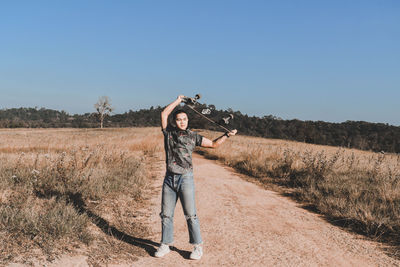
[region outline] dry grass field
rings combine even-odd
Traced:
[[[400,244],[400,155],[375,153],[351,149],[314,145],[296,142],[241,136],[239,135],[231,138],[222,146],[214,150],[203,150],[203,154],[209,158],[217,159],[243,173],[253,177],[265,184],[278,184],[288,193],[312,209],[324,214],[328,220],[335,224],[347,227],[371,237]],[[204,135],[210,137],[218,137],[221,133],[202,131]]]
[[[148,230],[140,221],[138,211],[144,204],[146,197],[145,193],[151,178],[150,169],[153,155],[162,149],[162,135],[158,128],[134,128],[130,129],[34,129],[0,130],[0,265],[10,262],[18,262],[26,264],[35,264],[39,261],[51,261],[55,255],[78,253],[88,255],[88,261],[93,265],[103,266],[107,263],[133,259],[144,250],[132,245],[136,238],[145,236]]]
[[[147,215],[139,211],[145,206],[151,179],[152,158],[163,151],[162,135],[159,127],[151,128],[109,129],[0,129],[0,265],[15,262],[27,264],[49,261],[62,254],[87,254],[89,263],[94,266],[103,266],[109,263],[133,261],[137,256],[145,254],[146,247],[134,245],[148,235],[148,228],[142,223]],[[277,185],[282,192],[289,193],[307,206],[325,215],[329,221],[367,235],[399,244],[400,220],[400,156],[286,141],[242,136],[231,138],[218,149],[205,149],[201,152],[208,158],[217,159],[264,184]],[[212,138],[222,134],[203,130],[202,135]]]

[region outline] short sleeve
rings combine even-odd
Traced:
[[[202,136],[196,132],[194,132],[195,134],[195,142],[196,146],[201,146],[202,142],[203,136]]]
[[[169,123],[166,128],[163,128],[161,129],[164,135],[164,136],[168,136],[168,133],[174,130],[174,129]]]

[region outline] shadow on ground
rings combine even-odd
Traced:
[[[58,198],[66,197],[67,202],[73,205],[74,208],[81,214],[86,214],[90,219],[101,231],[110,236],[126,243],[140,248],[146,251],[148,255],[153,257],[160,243],[147,239],[132,236],[120,230],[113,226],[106,220],[100,216],[88,209],[82,197],[81,193],[75,193],[69,192],[65,194],[55,191],[50,192],[46,192],[46,196],[37,192],[38,197],[46,198],[54,196]],[[190,259],[190,251],[181,250],[171,245],[170,249],[176,252],[186,259]]]

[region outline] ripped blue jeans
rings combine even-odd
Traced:
[[[174,233],[173,224],[174,211],[178,198],[180,199],[187,223],[189,235],[189,242],[192,244],[201,244],[202,240],[200,232],[200,227],[198,218],[196,213],[195,200],[195,191],[193,173],[189,172],[184,174],[176,174],[167,172],[164,179],[162,191],[162,196],[161,211],[160,215],[162,223],[162,238],[161,243],[168,244],[173,244],[173,237]]]

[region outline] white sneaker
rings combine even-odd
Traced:
[[[202,246],[200,245],[195,245],[194,248],[193,252],[190,255],[190,259],[194,260],[198,260],[201,259],[201,258],[203,254]]]
[[[155,257],[159,258],[163,257],[170,252],[170,250],[169,245],[163,244],[162,243],[155,253]]]

